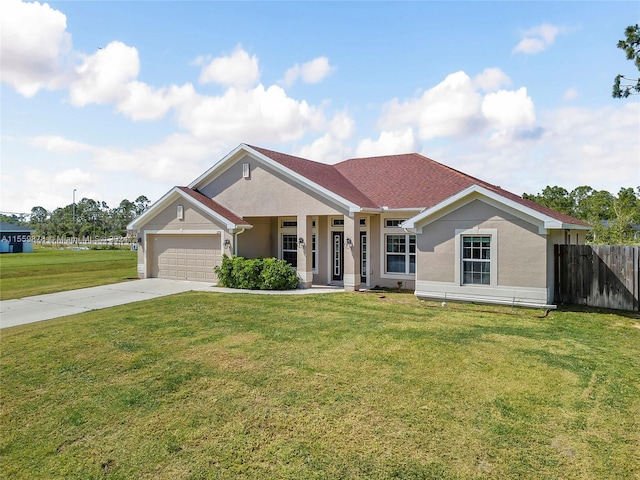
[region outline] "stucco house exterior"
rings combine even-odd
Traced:
[[[346,291],[377,287],[413,289],[419,298],[485,302],[530,306],[550,306],[553,302],[554,268],[553,244],[582,243],[590,226],[415,153],[351,159],[332,166],[242,143],[186,187],[174,187],[127,227],[138,233],[138,273],[141,278],[156,277],[216,282],[214,267],[220,264],[223,254],[254,258],[259,256],[285,259],[296,268],[303,288],[313,285],[343,285]]]

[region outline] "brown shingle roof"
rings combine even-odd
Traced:
[[[315,183],[361,207],[368,208],[378,208],[386,206],[392,209],[408,208],[427,209],[474,185],[478,185],[494,192],[499,195],[564,223],[588,226],[585,222],[540,205],[474,177],[442,164],[416,153],[350,159],[334,165],[329,165],[259,147],[249,146],[253,149]]]
[[[187,187],[176,187],[180,190],[188,195],[201,204],[214,211],[227,220],[237,225],[250,225],[249,223],[223,206],[201,193]]]
[[[466,174],[416,153],[352,159],[336,164],[335,168],[354,184],[359,189],[379,206],[387,206],[391,208],[430,208],[452,196],[474,185],[481,186],[515,202],[566,223],[588,226],[587,223],[540,205],[474,177]]]

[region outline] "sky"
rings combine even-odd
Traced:
[[[623,187],[640,186],[640,98],[612,99],[611,92],[615,74],[639,75],[633,64],[616,45],[627,26],[640,22],[640,5],[636,2],[510,2],[450,1],[374,2],[54,1],[47,3],[1,0],[0,5],[1,116],[0,212],[27,213],[37,205],[52,211],[86,197],[105,202],[111,207],[144,194],[153,202],[176,185],[187,185],[242,142],[326,163],[357,157],[415,152],[518,194],[540,192],[549,184],[571,189],[583,185],[616,193]]]

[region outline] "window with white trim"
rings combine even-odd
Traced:
[[[399,228],[402,223],[406,221],[406,219],[386,219],[385,222],[385,228]]]
[[[474,228],[470,229],[455,229],[455,284],[469,287],[498,286],[498,230],[494,228]]]
[[[466,235],[462,237],[462,284],[469,285],[491,285],[491,236],[477,235]]]
[[[282,234],[282,259],[286,261],[293,267],[297,267],[297,251],[298,247],[297,236],[294,234]]]
[[[416,255],[416,236],[407,234],[385,234],[385,273],[398,274],[411,274],[415,273]]]

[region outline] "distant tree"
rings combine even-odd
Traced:
[[[568,192],[565,188],[557,186],[547,186],[542,192],[541,194],[535,195],[524,193],[523,198],[530,200],[564,214],[573,215],[573,204]]]
[[[628,244],[634,242],[634,235],[636,234],[635,225],[640,224],[640,186],[635,189],[631,188],[621,188],[616,197],[606,190],[597,191],[589,186],[579,186],[569,193],[565,188],[548,186],[539,194],[523,194],[523,197],[562,213],[569,214],[592,225],[594,229],[586,236],[590,242],[601,244]]]
[[[573,214],[575,217],[588,222],[595,222],[611,218],[613,214],[613,206],[616,198],[609,192],[605,190],[597,191],[588,186],[581,186],[574,189],[569,195],[573,205]]]
[[[624,188],[620,189],[616,201],[614,205],[614,209],[618,218],[624,218],[633,223],[640,224],[640,185],[635,192],[633,188]]]
[[[146,196],[142,195],[138,197],[137,197],[134,202],[135,206],[135,210],[136,216],[138,216],[145,212],[149,207],[150,203],[149,199]]]
[[[75,216],[73,203],[49,212],[42,206],[33,207],[31,211],[30,222],[31,227],[36,230],[37,234],[46,236],[101,237],[122,236],[126,235],[126,226],[136,217],[143,213],[149,206],[149,199],[142,194],[133,202],[126,199],[122,200],[117,208],[110,209],[106,202],[87,198],[83,198],[75,204]],[[17,217],[10,217],[3,215],[3,220],[19,225],[26,224]]]
[[[28,224],[25,220],[25,215],[21,214],[9,214],[11,215],[4,214],[0,214],[0,221],[20,226],[25,226]]]
[[[640,26],[637,24],[626,27],[625,34],[626,38],[618,42],[617,47],[625,51],[627,60],[633,60],[636,67],[640,72]],[[615,78],[612,93],[613,98],[626,98],[631,95],[640,93],[640,77],[627,77],[619,73]]]
[[[44,207],[40,206],[36,206],[31,209],[30,220],[30,227],[35,230],[37,235],[45,235],[49,234],[48,230],[49,224],[49,220],[50,214]]]

